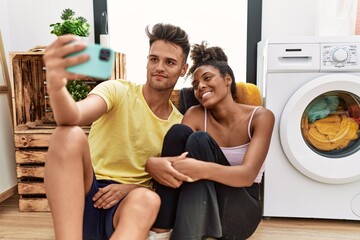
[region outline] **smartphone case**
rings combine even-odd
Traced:
[[[98,44],[87,44],[87,48],[82,51],[78,52],[68,55],[69,56],[74,56],[82,54],[90,54],[90,59],[86,62],[68,67],[67,70],[72,73],[83,75],[95,78],[102,79],[109,79],[111,75],[114,61],[114,55],[115,55],[113,50],[107,47],[102,46]]]

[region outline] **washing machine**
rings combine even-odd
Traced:
[[[266,39],[258,43],[258,74],[257,83],[264,101],[264,106],[272,111],[275,116],[275,124],[270,146],[265,165],[263,203],[263,216],[268,217],[285,217],[310,218],[360,220],[360,138],[359,134],[360,114],[360,37],[355,36],[339,37],[317,37],[277,37]]]

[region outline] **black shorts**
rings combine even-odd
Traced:
[[[86,194],[85,199],[84,213],[83,224],[83,240],[106,240],[110,238],[114,231],[113,222],[113,217],[116,210],[122,200],[109,209],[99,209],[94,207],[94,202],[92,199],[95,194],[99,191],[99,188],[102,188],[110,184],[120,184],[114,181],[108,180],[97,180],[94,174],[93,182],[90,191]]]

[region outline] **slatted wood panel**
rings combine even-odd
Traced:
[[[50,211],[49,205],[47,199],[45,198],[37,198],[31,197],[33,198],[28,198],[20,197],[19,202],[19,211],[22,212],[39,212]]]

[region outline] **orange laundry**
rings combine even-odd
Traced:
[[[358,138],[359,125],[354,119],[344,114],[342,115],[329,115],[328,117],[321,119],[309,124],[307,118],[303,118],[302,125],[302,133],[306,140],[319,150],[325,151],[329,151],[342,149],[348,146],[350,142]]]

